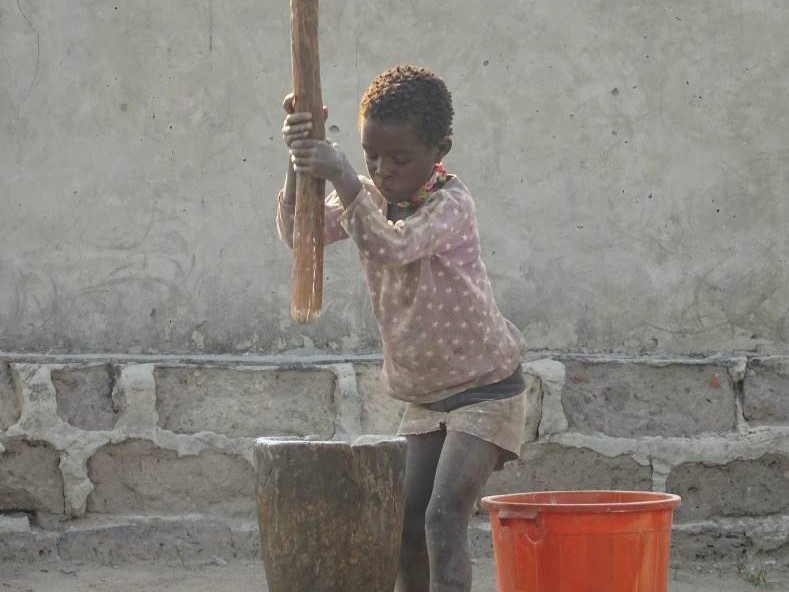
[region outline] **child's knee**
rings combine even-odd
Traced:
[[[434,496],[427,508],[424,521],[425,525],[425,530],[428,537],[439,538],[446,536],[451,536],[457,532],[461,532],[465,534],[469,517],[464,507],[446,496]]]

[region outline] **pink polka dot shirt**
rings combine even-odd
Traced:
[[[382,378],[388,394],[396,399],[417,403],[432,403],[469,388],[494,383],[509,377],[521,361],[525,346],[521,332],[503,316],[496,305],[491,285],[481,258],[474,203],[468,188],[454,176],[424,204],[406,219],[393,223],[386,218],[387,201],[367,178],[360,177],[363,187],[348,208],[344,208],[334,191],[325,200],[325,244],[350,237],[356,244],[366,279],[373,312],[380,329],[384,358]],[[280,238],[291,247],[295,206],[286,202],[280,192],[276,222]]]

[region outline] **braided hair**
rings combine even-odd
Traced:
[[[454,112],[450,93],[443,80],[429,69],[408,65],[397,65],[379,74],[367,88],[361,100],[359,115],[360,127],[367,118],[386,123],[413,122],[420,137],[429,146],[436,146],[443,138],[452,134],[452,120]]]

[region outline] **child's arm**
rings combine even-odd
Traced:
[[[289,246],[293,248],[293,236],[296,194],[296,171],[294,167],[293,156],[290,155],[284,185],[278,196],[278,204],[276,218],[276,224],[279,238]],[[293,142],[307,136],[312,125],[310,113],[294,113],[293,94],[288,94],[283,101],[283,107],[288,114],[282,129],[283,138],[290,149]],[[330,196],[325,200],[324,231],[324,245],[343,239],[347,237],[340,224],[340,218],[343,212],[344,208],[336,197]],[[325,116],[328,113],[324,107]]]
[[[346,232],[354,241],[361,252],[369,259],[378,261],[382,266],[400,266],[441,252],[454,251],[459,260],[475,260],[479,249],[473,201],[463,185],[442,189],[430,200],[409,217],[394,224],[388,220],[377,202],[372,197],[373,188],[362,191],[342,216],[342,225]]]
[[[294,141],[308,136],[312,126],[310,113],[295,113],[295,98],[293,93],[289,93],[284,99],[282,105],[287,114],[282,131],[283,138],[289,149]],[[290,154],[283,191],[283,197],[286,203],[295,204],[296,175]],[[328,117],[328,110],[324,107],[324,117]]]
[[[286,178],[283,190],[283,198],[287,204],[295,204],[296,180],[296,175],[293,169],[293,165],[289,157],[286,173]]]

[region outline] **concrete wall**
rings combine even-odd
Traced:
[[[554,0],[507,2],[323,2],[321,51],[325,101],[331,108],[331,134],[361,166],[355,116],[360,92],[377,72],[401,60],[428,64],[444,76],[455,95],[455,145],[447,164],[465,179],[478,198],[484,254],[503,310],[526,334],[533,349],[667,353],[755,350],[763,354],[785,352],[789,341],[789,263],[786,236],[789,183],[789,119],[785,105],[789,89],[789,5],[775,0],[671,0],[660,2]],[[294,326],[288,318],[290,253],[272,237],[273,198],[284,173],[280,100],[289,87],[288,3],[280,1],[20,1],[0,5],[0,337],[0,352],[271,353],[302,349],[357,353],[377,348],[377,335],[351,245],[335,246],[327,252],[325,314],[312,326]]]
[[[288,436],[350,440],[361,434],[394,434],[402,410],[401,404],[382,395],[378,380],[380,362],[372,360],[300,365],[257,362],[244,364],[91,362],[64,364],[17,358],[0,358],[0,541],[0,560],[55,557],[112,563],[134,559],[202,559],[256,555],[258,545],[254,489],[253,446],[255,436]],[[526,364],[529,408],[523,457],[492,477],[484,493],[571,489],[631,489],[675,492],[684,498],[675,516],[674,558],[681,561],[774,562],[789,565],[789,438],[789,357],[628,360],[576,356],[559,359],[535,359]],[[481,513],[470,532],[475,554],[491,553],[488,519]]]

